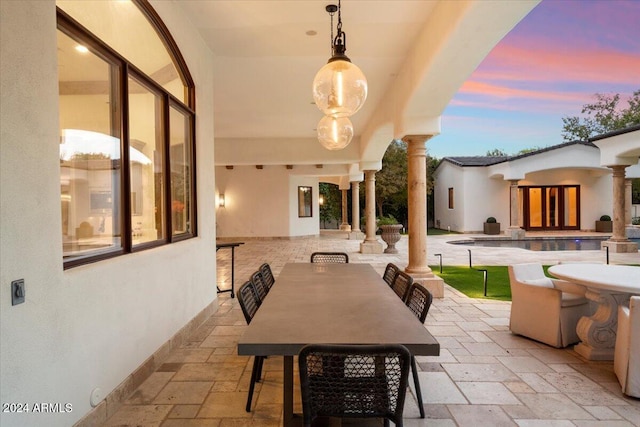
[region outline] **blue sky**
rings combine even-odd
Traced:
[[[640,0],[543,0],[496,46],[459,90],[443,114],[441,134],[427,141],[428,152],[432,157],[483,155],[496,147],[512,155],[525,148],[550,146],[562,143],[562,117],[581,116],[582,106],[595,101],[594,93],[621,94],[620,106],[627,107],[627,98],[640,88]]]

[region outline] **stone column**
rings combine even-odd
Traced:
[[[637,244],[628,240],[626,236],[625,221],[625,173],[626,165],[610,166],[613,171],[613,235],[609,240],[602,242],[602,247],[609,247],[610,252],[621,253],[635,252],[639,249]]]
[[[625,218],[624,223],[628,226],[632,224],[632,215],[631,211],[632,207],[632,179],[625,179]]]
[[[408,263],[405,272],[411,275],[416,282],[420,283],[432,292],[434,297],[444,297],[444,281],[433,274],[427,263],[427,219],[426,196],[426,148],[425,144],[431,135],[407,135],[403,139],[407,144],[408,190],[408,229],[409,233],[408,252]]]
[[[518,225],[520,214],[520,208],[518,194],[518,180],[510,180],[510,225],[507,231],[507,234],[510,235],[513,240],[519,240],[525,238],[525,231]]]
[[[360,246],[360,252],[368,254],[377,254],[383,252],[383,246],[377,239],[375,234],[376,230],[375,201],[375,170],[365,170],[365,200],[366,234],[365,239]]]
[[[347,189],[341,189],[342,197],[341,205],[342,209],[342,222],[339,228],[341,231],[345,231],[349,232],[351,231],[351,227],[348,222],[347,207]]]
[[[364,235],[360,229],[360,210],[359,187],[359,183],[360,182],[356,181],[351,182],[352,202],[352,225],[351,232],[349,235],[349,239],[358,240],[364,239]]]

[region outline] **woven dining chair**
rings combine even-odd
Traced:
[[[270,290],[273,285],[274,285],[275,281],[272,271],[268,263],[264,263],[260,266],[259,271],[261,272],[264,284],[265,284],[268,290]]]
[[[401,345],[337,345],[315,344],[305,346],[298,355],[304,426],[309,427],[317,416],[348,418],[384,418],[384,425],[389,427],[389,421],[393,421],[396,426],[403,426],[403,413],[411,355],[407,348]]]
[[[252,281],[247,281],[238,289],[238,301],[244,315],[247,324],[249,324],[259,308],[259,299]],[[255,387],[255,383],[260,381],[264,356],[254,356],[254,360],[248,393],[246,407],[246,412],[251,412],[251,407],[252,397]]]
[[[384,281],[390,286],[392,286],[395,278],[397,274],[400,270],[398,266],[392,263],[388,263],[385,269],[383,276]]]
[[[431,292],[418,283],[413,283],[410,288],[406,300],[406,306],[414,313],[421,323],[424,323],[433,299]],[[425,418],[425,414],[423,404],[415,356],[412,354],[411,359],[413,379],[421,418]]]
[[[259,270],[253,273],[251,277],[251,281],[253,284],[257,295],[259,300],[259,306],[263,302],[269,290],[265,283],[262,275]]]
[[[341,252],[315,252],[311,254],[310,261],[312,263],[349,263],[349,259],[348,254]]]
[[[391,287],[393,290],[403,302],[407,300],[406,299],[409,289],[413,283],[413,278],[406,273],[402,271],[398,271]]]

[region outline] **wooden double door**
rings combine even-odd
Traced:
[[[558,185],[554,186],[519,186],[520,220],[521,226],[526,230],[569,230],[580,229],[580,185]]]

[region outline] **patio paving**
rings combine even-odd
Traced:
[[[570,349],[558,349],[512,334],[508,330],[510,302],[471,299],[445,284],[445,298],[434,300],[425,325],[441,344],[441,354],[437,357],[418,356],[419,374],[427,418],[421,420],[413,392],[407,394],[404,416],[405,426],[519,426],[523,427],[556,426],[610,427],[640,426],[640,400],[623,396],[611,362],[589,362]],[[181,348],[171,353],[163,365],[129,396],[125,403],[104,426],[281,426],[282,405],[282,358],[270,356],[265,362],[263,380],[257,385],[251,414],[244,411],[253,361],[250,357],[237,355],[236,344],[246,325],[237,300],[224,293],[219,295],[219,309],[187,341]],[[360,241],[346,240],[343,233],[325,232],[320,237],[289,240],[248,240],[235,251],[235,270],[236,290],[264,261],[269,263],[276,278],[286,262],[307,262],[313,251],[347,251],[351,262],[371,263],[381,274],[389,261],[403,268],[407,265],[407,237],[396,245],[400,253],[375,255],[358,253]],[[441,252],[444,265],[468,265],[468,248],[472,251],[473,265],[503,265],[520,262],[539,262],[553,265],[559,261],[582,261],[605,262],[605,253],[601,251],[534,252],[522,249],[469,247],[447,244],[449,240],[466,238],[470,235],[445,235],[428,237],[428,264],[435,265],[439,259],[433,255]],[[230,251],[221,250],[217,253],[219,286],[224,289],[230,282]],[[640,254],[610,254],[610,263],[640,263]],[[295,412],[301,412],[300,398],[296,395]]]

